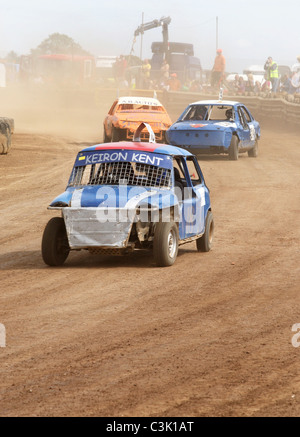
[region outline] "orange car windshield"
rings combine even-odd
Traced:
[[[142,110],[145,111],[149,111],[164,112],[163,107],[159,106],[154,106],[135,104],[120,104],[117,109],[117,112],[132,111]]]

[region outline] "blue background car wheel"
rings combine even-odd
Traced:
[[[232,160],[238,160],[238,145],[239,141],[236,135],[233,135],[232,138],[231,143],[229,147],[229,159]]]
[[[248,156],[251,157],[257,157],[258,155],[258,140],[256,139],[254,147],[250,150],[248,152]]]

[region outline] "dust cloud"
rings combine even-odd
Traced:
[[[102,90],[100,97],[96,89],[75,89],[36,87],[15,86],[0,89],[0,115],[13,118],[15,122],[15,132],[31,133],[53,135],[57,135],[76,138],[80,141],[102,142],[103,136],[103,120],[116,96],[116,90]]]

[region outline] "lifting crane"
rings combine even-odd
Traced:
[[[143,35],[145,31],[161,26],[162,26],[163,42],[164,52],[166,57],[167,57],[168,49],[168,26],[171,22],[171,18],[169,17],[162,17],[161,19],[157,19],[150,22],[144,23],[137,28],[134,33],[134,41],[137,36],[141,34],[142,35]]]
[[[201,79],[202,71],[200,60],[199,58],[194,57],[194,51],[193,44],[177,42],[169,42],[168,31],[168,26],[171,21],[171,17],[163,17],[146,23],[142,23],[134,32],[134,38],[130,54],[131,57],[133,51],[133,47],[136,41],[136,37],[140,35],[143,36],[144,32],[160,26],[162,26],[163,42],[153,42],[151,46],[153,55],[151,61],[151,77],[155,79],[159,78],[161,71],[161,64],[164,58],[169,65],[170,73],[176,73],[179,79],[183,82],[188,79],[188,80]],[[142,59],[142,47],[140,58]]]

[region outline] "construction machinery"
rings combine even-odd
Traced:
[[[160,75],[160,71],[163,60],[166,60],[169,65],[169,74],[176,73],[180,81],[184,83],[184,82],[192,80],[197,80],[201,81],[202,71],[200,59],[194,56],[194,51],[193,44],[177,42],[169,42],[168,27],[171,21],[171,17],[164,17],[145,23],[144,23],[137,28],[134,33],[134,42],[136,41],[136,37],[144,34],[144,32],[161,26],[162,28],[163,42],[153,42],[151,46],[152,53],[151,64],[151,75],[152,79],[159,79]]]

